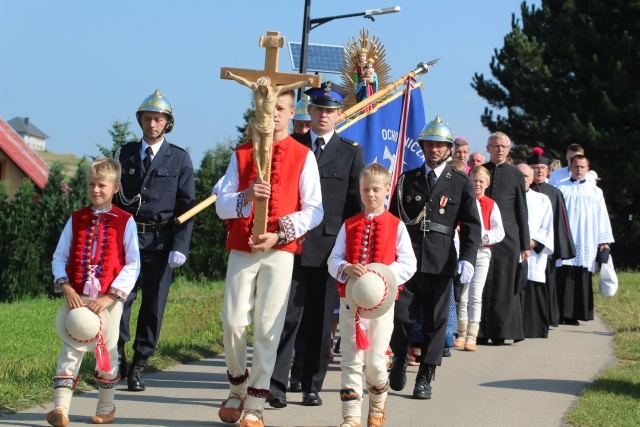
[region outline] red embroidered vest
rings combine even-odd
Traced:
[[[347,261],[352,264],[359,263],[363,265],[371,263],[380,263],[388,265],[397,260],[396,248],[398,228],[400,219],[386,210],[383,213],[370,219],[366,218],[363,213],[358,214],[350,218],[345,221],[346,242],[345,257]],[[344,297],[346,284],[337,283],[340,297]]]
[[[106,293],[114,280],[125,265],[124,242],[124,234],[128,220],[132,215],[113,205],[111,211],[104,213],[97,213],[89,206],[74,212],[72,216],[72,239],[66,272],[75,291],[82,295],[84,289],[84,285],[88,278],[91,264],[96,265],[95,277],[100,281],[101,288],[99,293]],[[96,252],[92,258],[92,247],[95,239],[97,246]]]
[[[273,143],[272,148],[272,159],[270,180],[271,186],[271,196],[269,200],[267,227],[267,232],[276,232],[279,228],[279,218],[300,210],[300,200],[299,187],[300,175],[304,166],[309,149],[288,135],[287,138]],[[226,248],[251,252],[248,241],[252,229],[254,214],[253,208],[250,216],[246,218],[236,218],[227,220],[228,235]],[[246,189],[257,176],[257,172],[253,158],[253,144],[249,142],[238,146],[236,151],[239,173],[239,189]],[[293,252],[300,254],[302,248],[300,239],[281,245],[276,245],[272,248]]]
[[[490,216],[493,209],[495,203],[494,199],[491,198],[485,195],[483,195],[477,199],[480,204],[482,216],[483,225],[485,230],[490,230],[491,226],[490,225]],[[487,245],[486,247],[491,247],[491,245]]]

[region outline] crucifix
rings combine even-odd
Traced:
[[[305,86],[320,86],[320,76],[281,72],[278,71],[278,61],[279,49],[285,45],[285,37],[274,31],[268,31],[266,36],[260,36],[259,46],[266,48],[264,70],[256,70],[222,67],[220,78],[225,79],[230,79],[250,88],[254,93],[254,99],[256,116],[248,121],[252,137],[253,147],[253,156],[257,171],[257,182],[269,183],[270,179],[273,135],[274,127],[273,115],[278,96],[282,93]],[[252,232],[254,242],[259,242],[258,236],[265,233],[267,228],[268,208],[268,200],[262,199],[255,202],[254,219]]]

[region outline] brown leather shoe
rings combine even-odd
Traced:
[[[64,413],[63,409],[58,407],[48,412],[46,416],[46,420],[51,426],[58,427],[64,427],[68,426],[69,422],[68,416]]]
[[[240,427],[264,427],[264,422],[262,416],[260,416],[258,420],[252,420],[248,419],[245,417],[240,421],[239,426]]]
[[[114,418],[114,414],[116,410],[116,407],[114,406],[110,413],[106,414],[96,414],[95,416],[91,418],[91,422],[94,424],[109,424],[113,423]]]
[[[242,414],[245,400],[247,398],[240,398],[240,396],[232,392],[228,399],[224,400],[221,404],[218,414],[220,419],[224,422],[229,423],[236,423],[240,418]],[[239,400],[241,403],[238,408],[227,408],[226,405],[229,400]]]
[[[386,405],[382,410],[375,408],[369,407],[369,412],[367,420],[367,427],[381,427],[384,425],[386,418]]]

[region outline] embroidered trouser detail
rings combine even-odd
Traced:
[[[368,391],[372,394],[374,394],[379,395],[384,393],[387,392],[389,386],[389,382],[387,379],[387,382],[382,386],[375,386],[369,385],[368,387]]]
[[[121,378],[119,374],[115,379],[109,379],[103,378],[98,376],[98,371],[94,371],[93,376],[96,382],[98,387],[102,389],[108,389],[115,388]]]
[[[247,395],[260,398],[266,398],[268,393],[268,390],[264,389],[260,389],[251,387],[248,387]]]
[[[67,388],[73,390],[76,388],[77,378],[72,376],[53,376],[53,389],[63,388]]]
[[[340,398],[343,402],[347,401],[360,400],[360,396],[358,394],[354,389],[350,388],[346,389],[341,389],[340,392]]]
[[[249,373],[247,368],[244,375],[237,377],[232,377],[227,370],[228,381],[233,385],[239,385],[245,382],[246,382],[249,377]]]

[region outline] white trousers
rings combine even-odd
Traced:
[[[118,300],[106,309],[110,313],[111,323],[111,331],[109,337],[106,337],[105,344],[109,353],[111,368],[109,372],[98,371],[98,377],[108,380],[112,380],[116,378],[118,374],[118,355],[117,346],[119,335],[119,327],[123,309],[123,302]],[[56,376],[67,376],[77,378],[81,365],[82,360],[85,352],[77,350],[64,342],[57,362],[56,372]]]
[[[362,319],[362,323],[369,323],[365,332],[370,345],[368,350],[359,350],[356,345],[356,336],[355,311],[346,307],[345,298],[340,298],[340,328],[342,361],[340,365],[341,369],[341,394],[353,389],[359,402],[363,395],[363,372],[368,386],[382,389],[386,387],[388,376],[385,353],[389,345],[393,330],[394,308],[393,304],[386,313],[375,319]]]
[[[462,321],[480,322],[481,318],[482,297],[491,258],[491,249],[483,247],[478,250],[474,273],[471,283],[464,283],[459,308],[458,319]]]
[[[246,341],[247,327],[253,323],[253,352],[251,373],[246,386],[260,392],[248,395],[244,407],[253,410],[262,410],[275,362],[278,346],[284,323],[288,297],[292,276],[294,253],[278,250],[269,250],[265,252],[248,252],[232,250],[229,256],[225,287],[225,295],[221,316],[223,323],[223,336],[225,359],[228,372],[231,377],[243,377],[247,368],[247,345]]]

